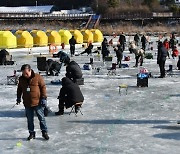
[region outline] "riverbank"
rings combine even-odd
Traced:
[[[179,33],[178,35],[180,35],[180,23],[178,21],[174,21],[160,22],[155,22],[153,23],[149,21],[146,21],[146,23],[127,21],[109,22],[105,22],[101,21],[99,26],[97,28],[101,30],[102,31],[104,35],[112,35],[113,31],[114,32],[118,35],[123,31],[125,33],[131,35],[138,32],[139,33],[157,34],[161,33],[162,34],[166,34],[168,35],[173,32]],[[81,29],[84,28],[80,25],[87,22],[88,21],[68,21],[64,22],[60,21],[42,21],[39,20],[35,21],[1,21],[0,26],[2,31],[3,30],[13,30],[15,31],[20,29],[23,30],[41,29],[45,31],[51,29],[55,30],[66,29]]]

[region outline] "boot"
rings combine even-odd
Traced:
[[[46,131],[42,131],[42,136],[45,140],[49,140],[49,137]]]
[[[56,114],[54,115],[63,115],[64,113],[64,106],[60,106],[59,104],[59,111],[54,113]]]
[[[35,139],[35,132],[31,132],[28,138],[26,139],[29,140]]]
[[[59,112],[55,112],[55,115],[59,116],[57,115],[63,115],[65,113],[61,111],[57,111]]]

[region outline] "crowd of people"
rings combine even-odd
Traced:
[[[36,136],[34,128],[34,112],[36,112],[38,118],[40,123],[40,127],[42,132],[42,137],[47,140],[49,140],[48,131],[44,115],[44,109],[47,105],[47,97],[46,86],[44,80],[42,76],[34,72],[29,64],[25,64],[21,66],[22,75],[19,79],[17,91],[17,105],[19,105],[22,98],[25,109],[27,119],[29,134],[28,140],[34,139]],[[62,78],[62,87],[57,98],[59,101],[58,108],[59,110],[54,115],[64,115],[64,108],[68,108],[74,106],[76,114],[81,106],[75,104],[84,102],[84,98],[79,86],[76,82],[77,79],[81,79],[83,75],[80,67],[77,62],[71,60],[69,56],[64,51],[58,52],[59,62],[54,62],[50,60],[48,62],[49,69],[47,70],[52,74],[54,69],[56,70],[60,70],[62,65],[66,66],[66,72],[65,77]],[[160,69],[160,74],[159,78],[165,78],[165,67],[166,57],[170,57],[170,48],[172,51],[172,58],[177,57],[179,53],[177,49],[177,41],[173,33],[170,40],[165,39],[164,41],[158,41],[157,63]],[[140,38],[139,34],[134,35],[134,42],[131,42],[130,51],[135,54],[136,63],[135,66],[137,68],[139,60],[141,67],[143,64],[143,60],[146,48],[147,40],[146,36],[144,35]],[[122,32],[115,47],[114,45],[114,50],[117,60],[117,64],[121,69],[121,62],[123,58],[123,53],[125,49],[126,45],[126,36]],[[106,56],[107,58],[110,54],[109,47],[109,43],[105,37],[102,43],[101,48],[102,60],[104,61]],[[75,52],[75,47],[76,41],[74,37],[69,40],[70,46],[70,53],[72,57]],[[81,54],[87,53],[87,55],[92,54],[93,45],[90,43],[87,48]],[[180,57],[177,66],[180,70]],[[139,44],[140,40],[142,44],[141,49]]]
[[[158,49],[157,56],[157,63],[159,66],[160,70],[160,74],[159,78],[164,78],[166,73],[165,69],[165,65],[166,59],[168,56],[170,59],[171,55],[173,59],[179,56],[179,52],[177,47],[178,43],[174,33],[172,33],[172,34],[169,41],[166,37],[163,42],[161,38],[160,40],[159,38],[157,48]],[[144,34],[140,37],[140,36],[137,32],[134,36],[134,40],[129,43],[129,49],[130,53],[134,53],[136,62],[134,67],[137,67],[139,62],[140,62],[140,66],[142,66],[147,48],[148,43],[150,44],[150,42],[148,42],[148,39]],[[122,32],[119,37],[118,42],[116,47],[114,47],[114,50],[116,54],[117,60],[117,66],[118,64],[120,69],[121,67],[121,62],[123,57],[123,53],[125,49],[126,43],[126,38],[123,32]],[[113,43],[112,39],[111,38],[111,43],[108,43],[107,39],[105,37],[102,43],[102,58],[104,61],[105,57],[109,56],[110,52],[108,48],[111,44],[112,47]],[[180,61],[178,60],[177,64],[177,68],[179,69]],[[141,46],[140,44],[141,41]]]

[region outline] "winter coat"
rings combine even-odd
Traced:
[[[170,41],[170,47],[173,48],[174,48],[174,47],[177,43],[177,42],[176,38],[171,38]]]
[[[119,40],[120,44],[124,44],[126,41],[125,35],[121,34],[119,38]]]
[[[53,59],[49,59],[47,60],[48,68],[49,72],[50,70],[54,70],[58,72],[59,72],[61,68],[61,64],[57,62],[52,60]]]
[[[139,38],[140,39],[138,34],[137,33],[134,37],[134,41],[137,42],[139,42]]]
[[[70,46],[75,46],[76,42],[77,41],[73,38],[72,37],[69,41]]]
[[[59,58],[60,62],[64,62],[63,63],[67,61],[68,60],[70,60],[69,56],[67,56],[69,55],[62,51],[59,51],[57,54],[60,59]]]
[[[64,77],[62,80],[62,88],[60,90],[59,96],[58,98],[63,100],[67,100],[68,103],[66,103],[66,108],[70,107],[75,104],[81,102],[85,101],[84,100],[83,94],[82,93],[78,85],[69,79],[70,78]]]
[[[45,98],[47,97],[46,92],[46,86],[44,81],[42,77],[38,74],[34,73],[34,72],[32,69],[31,75],[32,76],[28,79],[23,76],[22,75],[19,79],[19,82],[17,90],[17,98],[21,98],[22,95],[22,97],[24,106],[27,107],[29,107],[38,106],[40,102],[40,99]],[[26,88],[30,88],[30,92],[26,90],[28,89]]]
[[[158,64],[163,61],[166,61],[166,56],[167,58],[168,53],[167,49],[163,46],[162,47],[158,47],[157,63],[158,63]]]
[[[108,42],[107,41],[103,41],[102,44],[102,54],[104,57],[109,55],[108,44]]]
[[[116,57],[120,59],[122,59],[123,55],[123,51],[120,45],[116,46],[118,47],[118,49],[114,51],[116,52]]]
[[[78,79],[82,78],[82,72],[80,67],[75,61],[71,61],[66,68],[66,77],[76,79]]]
[[[145,36],[143,35],[141,38],[141,42],[145,44],[146,44],[147,40]]]

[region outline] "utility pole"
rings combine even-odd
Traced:
[[[36,1],[36,6],[37,8],[38,1]]]

